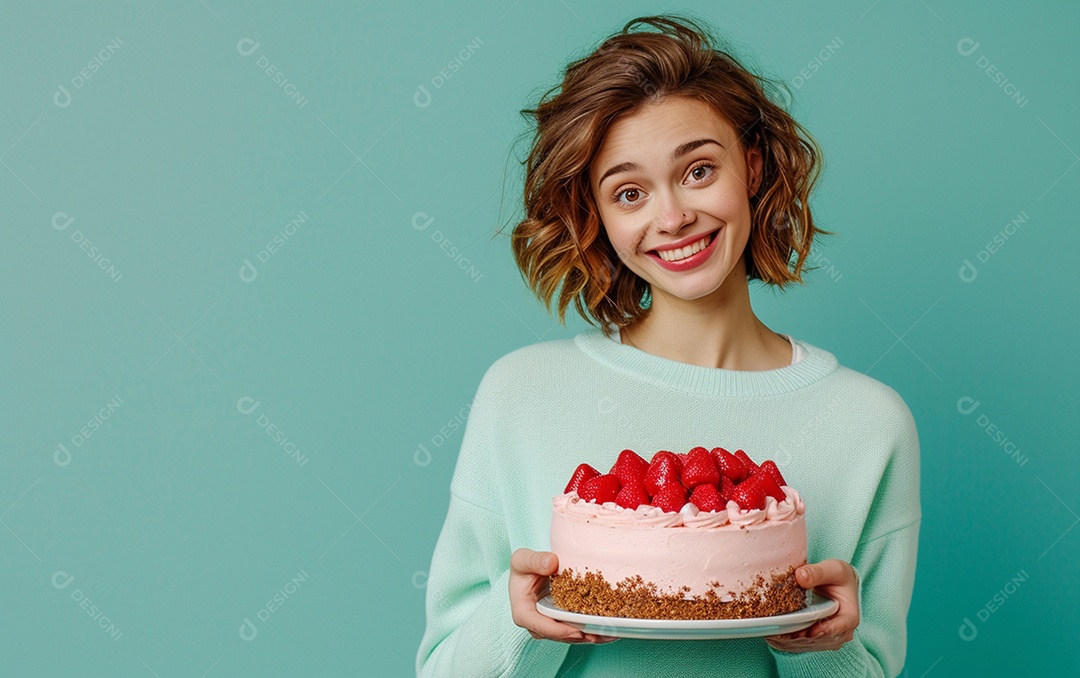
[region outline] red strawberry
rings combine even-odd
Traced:
[[[683,485],[689,489],[702,484],[715,484],[720,482],[720,474],[715,464],[713,456],[705,448],[699,447],[691,450],[688,454],[688,458],[683,467],[681,477]]]
[[[758,483],[765,495],[773,497],[779,502],[784,500],[786,496],[782,489],[768,472],[760,471],[753,477]]]
[[[651,495],[655,495],[665,486],[669,484],[681,484],[679,462],[675,454],[667,451],[661,451],[656,453],[646,471],[644,482],[646,488]]]
[[[580,494],[580,487],[582,483],[592,478],[599,476],[600,474],[596,469],[585,463],[582,463],[577,467],[563,493],[568,493],[572,491],[576,491]]]
[[[720,494],[726,505],[726,501],[730,499],[733,491],[736,485],[730,478],[722,475],[718,489]]]
[[[759,509],[764,509],[766,505],[766,496],[757,478],[753,476],[752,477],[738,484],[732,492],[730,499],[736,502],[742,510]]]
[[[621,489],[621,484],[617,476],[610,474],[599,475],[584,482],[579,491],[579,496],[585,501],[590,501],[595,500],[597,504],[614,501]]]
[[[615,500],[619,506],[633,510],[644,504],[645,505],[649,504],[650,499],[642,481],[631,476],[622,486]]]
[[[726,509],[726,501],[721,496],[715,485],[709,484],[701,484],[696,486],[691,494],[689,501],[695,505],[700,511],[707,512],[720,511]]]
[[[756,473],[759,467],[743,450],[739,449],[734,454],[734,456],[744,463],[750,475]]]
[[[749,471],[743,461],[722,447],[718,447],[711,450],[712,455],[721,474],[729,478],[735,483],[741,482],[749,475]]]
[[[676,453],[676,457],[679,462],[680,473],[685,466],[688,460],[688,453]]]
[[[767,460],[760,465],[760,470],[768,474],[775,481],[777,485],[782,486],[787,485],[777,466],[773,460]]]
[[[624,484],[631,478],[635,479],[639,481],[643,481],[645,473],[649,465],[643,458],[631,450],[625,449],[619,455],[616,462],[612,467],[609,473],[616,475]]]
[[[673,482],[666,485],[651,497],[651,505],[661,508],[664,512],[679,512],[686,503],[686,490],[679,482]]]

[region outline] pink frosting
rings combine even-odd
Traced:
[[[627,577],[639,576],[656,585],[661,592],[677,592],[684,586],[689,587],[688,597],[700,595],[711,589],[725,601],[754,584],[758,576],[769,577],[806,562],[808,545],[803,501],[795,490],[785,486],[786,500],[781,502],[767,496],[765,509],[743,511],[732,501],[723,511],[703,512],[690,503],[679,512],[665,512],[657,507],[643,506],[631,511],[612,502],[601,504],[582,501],[574,491],[554,497],[550,537],[551,549],[559,558],[559,572],[569,567],[579,574],[594,572],[601,574],[613,586]]]
[[[789,522],[805,513],[805,506],[798,492],[789,486],[782,486],[786,499],[780,502],[772,497],[766,497],[765,509],[742,509],[733,501],[729,501],[725,510],[713,512],[701,512],[693,503],[686,503],[680,512],[666,512],[659,507],[644,505],[634,509],[622,507],[613,502],[598,503],[582,500],[575,491],[555,496],[553,500],[553,508],[555,512],[590,520],[603,525],[708,528],[716,528],[728,525],[741,526],[755,525],[767,521]]]

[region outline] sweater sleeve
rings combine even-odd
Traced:
[[[853,638],[836,651],[788,652],[769,647],[782,678],[829,676],[873,677],[894,678],[900,674],[905,663],[907,640],[907,617],[913,593],[921,516],[919,470],[919,445],[915,424],[907,407],[901,401],[897,441],[879,483],[873,504],[850,562],[859,576],[860,621]]]
[[[435,548],[427,585],[426,604],[427,624],[417,658],[417,676],[456,676],[555,676],[569,648],[566,644],[532,638],[528,631],[513,622],[508,594],[509,552],[504,523],[497,514],[452,494],[446,521]]]
[[[889,534],[859,545],[852,563],[860,579],[860,621],[853,638],[838,650],[795,653],[778,650],[768,646],[776,661],[781,678],[812,678],[825,675],[836,677],[872,677],[893,678],[901,673],[906,655],[906,620],[913,589],[917,545],[920,520],[916,521]]]
[[[569,649],[568,644],[533,639],[529,631],[513,623],[508,588],[511,547],[506,522],[495,493],[494,448],[491,443],[496,416],[493,369],[489,371],[481,383],[468,418],[453,478],[448,512],[432,556],[425,597],[426,626],[416,659],[417,675],[425,677],[476,676],[493,677],[532,676],[555,676]]]

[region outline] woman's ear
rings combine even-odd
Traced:
[[[748,181],[747,183],[750,197],[756,195],[760,187],[762,176],[763,159],[759,147],[756,145],[748,148],[746,158],[748,170]]]

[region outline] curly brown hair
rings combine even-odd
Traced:
[[[562,82],[542,95],[536,108],[520,111],[536,125],[527,161],[524,188],[525,217],[515,227],[510,240],[515,261],[528,286],[549,310],[558,290],[558,319],[565,327],[565,311],[572,300],[580,316],[609,334],[610,326],[627,327],[643,319],[651,307],[649,284],[622,264],[603,229],[589,185],[588,172],[608,130],[619,119],[669,96],[689,97],[707,103],[737,131],[740,145],[760,148],[763,160],[761,181],[750,201],[752,220],[750,237],[744,255],[748,279],[783,288],[789,282],[803,283],[801,274],[815,234],[834,235],[814,226],[808,199],[824,163],[821,149],[807,131],[765,93],[778,82],[750,73],[730,53],[714,46],[719,42],[697,22],[684,16],[667,14],[633,19],[590,54],[567,65]],[[657,31],[631,31],[639,25],[656,27]]]

